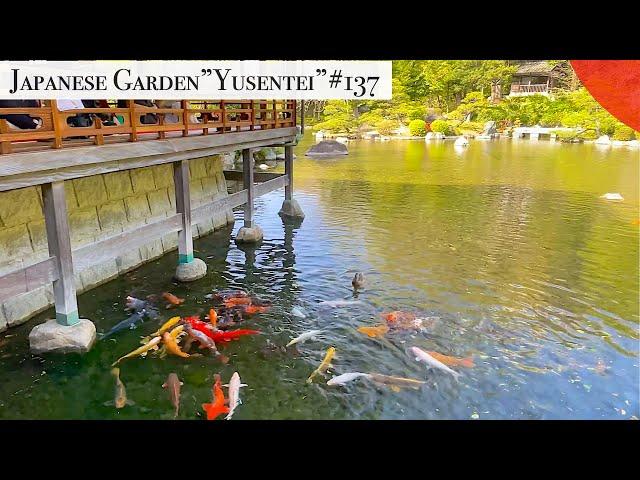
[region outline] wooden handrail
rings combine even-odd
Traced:
[[[39,142],[50,142],[49,148],[61,148],[78,144],[77,139],[91,140],[96,145],[118,141],[135,141],[167,138],[167,133],[177,132],[183,136],[196,135],[222,134],[244,130],[261,130],[271,128],[295,127],[296,118],[296,101],[289,100],[180,100],[181,108],[155,108],[138,105],[129,99],[127,108],[88,108],[59,111],[56,101],[47,101],[44,107],[0,108],[0,115],[25,115],[42,120],[37,128],[24,130],[11,128],[10,122],[0,118],[0,154],[15,153],[13,147],[20,147],[19,152],[40,149],[48,145]],[[86,116],[89,126],[74,126],[70,123],[79,116]],[[154,115],[146,120],[156,119],[153,123],[143,123],[140,118],[148,114]],[[120,121],[114,122],[116,116]]]

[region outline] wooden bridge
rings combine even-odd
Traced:
[[[60,111],[55,101],[48,101],[39,108],[2,108],[0,115],[28,115],[41,119],[41,127],[33,130],[12,130],[6,120],[0,120],[0,192],[40,185],[49,254],[48,258],[0,276],[0,302],[53,282],[57,324],[68,326],[78,323],[79,319],[74,282],[74,273],[118,256],[122,252],[174,232],[178,232],[179,267],[201,262],[193,256],[192,225],[217,213],[222,209],[244,206],[244,229],[254,229],[254,198],[285,186],[283,215],[302,216],[300,209],[284,208],[294,202],[292,196],[293,152],[297,131],[295,101],[250,100],[242,101],[182,101],[181,108],[148,108],[127,100],[127,108],[94,108]],[[172,164],[175,193],[175,213],[163,219],[72,250],[63,181],[163,164]],[[244,189],[220,199],[191,208],[189,161],[194,159],[237,150],[242,150]],[[275,145],[285,146],[285,174],[254,174],[252,149]],[[67,120],[77,115],[89,115],[91,126],[75,127]],[[153,114],[154,124],[147,123],[149,113]],[[107,116],[116,120],[104,122]]]

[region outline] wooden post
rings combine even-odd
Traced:
[[[127,100],[128,110],[129,108],[130,126],[131,127],[130,140],[132,142],[136,142],[138,139],[137,135],[137,131],[138,119],[135,112],[135,105],[134,100]]]
[[[95,125],[95,129],[99,131],[95,134],[94,143],[96,145],[104,145],[104,136],[101,132],[102,126],[103,126],[102,121],[99,116],[95,116],[94,119]]]
[[[254,228],[253,212],[255,191],[254,193],[254,178],[252,149],[242,149],[243,165],[243,175],[244,187],[247,191],[247,202],[244,207],[244,227],[250,228]]]
[[[12,152],[11,143],[10,141],[2,141],[0,144],[0,154],[8,154]],[[10,133],[10,129],[6,120],[4,119],[0,119],[0,134]]]
[[[288,185],[285,186],[285,200],[292,200],[293,188],[293,146],[289,145],[285,145],[285,174],[288,178]]]
[[[42,190],[45,222],[49,252],[50,256],[55,258],[55,263],[59,278],[53,282],[56,317],[57,324],[69,326],[79,322],[70,239],[65,196],[64,181],[42,184]]]
[[[182,136],[186,138],[189,134],[189,102],[186,100],[182,100],[181,103],[181,107],[183,110],[183,126]]]
[[[64,125],[62,125],[61,120],[57,106],[57,100],[51,100],[50,102],[52,121],[55,137],[54,136],[53,148],[57,149],[62,148],[62,132]]]
[[[189,173],[189,166],[187,160],[182,160],[173,163],[174,169],[174,177],[176,204],[176,212],[182,215],[182,228],[179,234],[178,243],[179,259],[179,263],[183,264],[192,262],[194,258],[193,251],[193,245],[191,221],[191,217]]]

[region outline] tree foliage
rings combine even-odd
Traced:
[[[358,129],[375,129],[386,134],[415,120],[422,120],[428,123],[444,115],[451,135],[454,130],[478,130],[478,125],[490,120],[498,122],[500,126],[535,125],[546,127],[575,127],[595,133],[589,135],[613,134],[621,124],[595,101],[585,88],[578,88],[579,82],[567,61],[549,60],[562,74],[562,84],[567,88],[552,96],[536,95],[503,98],[500,103],[490,102],[491,85],[497,82],[501,84],[503,92],[509,92],[512,75],[517,70],[517,62],[494,60],[402,60],[393,62],[393,96],[391,100],[363,101],[330,101],[325,103],[322,121],[315,128],[335,132],[352,132]]]

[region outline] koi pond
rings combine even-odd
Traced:
[[[256,221],[264,230],[264,241],[256,248],[237,248],[231,237],[241,225],[242,211],[236,212],[236,225],[195,241],[196,255],[208,264],[207,277],[190,284],[173,283],[177,251],[79,296],[80,315],[95,322],[98,332],[105,332],[128,316],[124,309],[126,295],[142,298],[168,291],[186,301],[170,310],[160,304],[160,317],[97,342],[89,354],[33,356],[28,349],[28,334],[33,326],[52,316],[52,308],[23,325],[0,334],[0,419],[172,419],[175,411],[164,383],[173,371],[182,383],[178,419],[205,420],[202,404],[212,402],[212,386],[217,372],[225,385],[237,371],[245,384],[232,420],[255,419],[628,419],[640,417],[638,364],[639,150],[521,140],[472,141],[469,147],[457,150],[451,141],[428,143],[416,140],[350,142],[348,157],[314,160],[303,157],[314,138],[308,133],[295,152],[295,196],[307,215],[302,223],[283,223],[277,214],[283,199],[282,190],[257,199]],[[131,404],[117,410],[113,405],[115,381],[110,364],[141,345],[140,341],[174,315],[207,317],[212,300],[206,296],[222,289],[242,289],[272,305],[266,312],[247,317],[237,327],[261,331],[218,346],[228,364],[206,353],[186,358],[153,354],[120,361],[120,376]],[[341,385],[327,386],[331,377],[350,372],[375,373],[424,381],[411,387],[387,385],[364,376]],[[378,329],[372,338],[357,329],[384,325],[391,310],[423,319],[423,329]],[[417,361],[412,347],[466,360],[449,366],[459,377]],[[332,346],[336,348],[330,371],[306,382]],[[309,330],[323,330],[319,336],[285,349],[290,340]],[[366,286],[354,294],[351,281],[357,271],[365,274]],[[604,193],[621,193],[623,202],[600,198]]]

